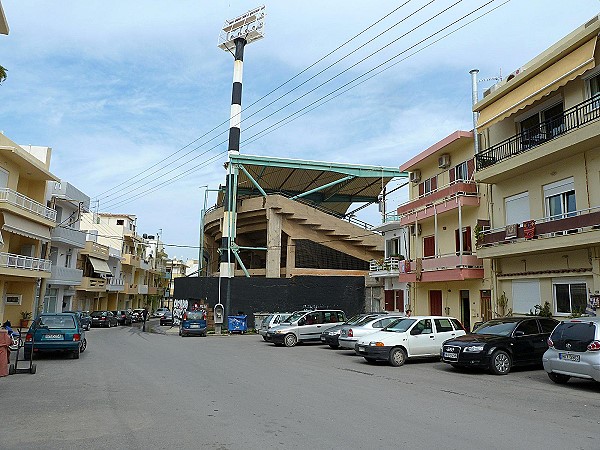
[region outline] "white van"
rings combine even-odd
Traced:
[[[343,311],[337,310],[324,309],[322,310],[298,311],[294,313],[280,324],[268,330],[266,340],[277,345],[285,345],[288,347],[293,347],[299,342],[320,341],[321,333],[327,329],[337,325],[346,321],[346,317]]]
[[[359,355],[364,357],[367,362],[382,360],[388,361],[392,366],[402,366],[407,358],[420,357],[439,357],[443,342],[454,337],[465,335],[466,331],[460,322],[453,317],[433,316],[412,316],[397,320],[378,332],[361,337],[355,345],[355,352]]]

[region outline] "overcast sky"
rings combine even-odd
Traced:
[[[215,190],[224,180],[234,58],[216,47],[223,22],[261,4],[255,1],[117,0],[2,0],[11,34],[0,37],[0,64],[7,69],[8,78],[0,87],[0,131],[17,143],[53,147],[51,171],[98,201],[100,210],[138,215],[138,232],[155,234],[161,229],[166,244],[178,244],[167,249],[170,256],[197,258],[199,219],[204,202],[204,185]],[[241,153],[398,167],[401,163],[458,129],[472,130],[470,69],[478,67],[482,79],[508,75],[600,11],[600,0],[530,0],[494,1],[451,27],[453,22],[486,4],[488,0],[451,0],[371,1],[347,0],[265,0],[267,11],[265,38],[245,48]],[[398,54],[395,65],[350,90],[343,86]],[[264,96],[397,8],[394,13],[274,93]],[[429,47],[422,47],[497,6],[502,6]],[[323,97],[329,101],[314,110],[305,109],[287,124],[285,118]],[[375,207],[369,207],[361,217],[371,223],[380,221]],[[405,201],[401,192],[388,200],[388,210]],[[344,59],[344,57],[392,26],[390,30]],[[314,76],[312,80],[289,93],[295,87]],[[483,81],[481,91],[494,82]],[[215,202],[210,192],[208,206]]]

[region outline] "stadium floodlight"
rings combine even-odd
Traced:
[[[218,47],[226,51],[233,52],[235,49],[235,39],[243,38],[247,44],[260,39],[264,37],[264,23],[266,15],[265,5],[252,9],[236,18],[230,20],[226,20],[219,37]]]

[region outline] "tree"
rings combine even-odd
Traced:
[[[6,75],[7,69],[0,65],[0,84],[5,81],[6,77],[7,79],[7,73]]]

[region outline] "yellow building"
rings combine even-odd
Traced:
[[[553,316],[564,317],[585,312],[600,296],[600,69],[597,37],[600,30],[599,16],[583,25],[516,71],[503,81],[491,87],[473,109],[479,113],[478,126],[482,147],[476,158],[475,180],[492,185],[488,202],[492,228],[483,232],[477,246],[477,256],[492,260],[494,283],[494,306],[500,309],[507,300],[506,309],[516,314],[526,314],[548,301]]]
[[[398,245],[403,256],[398,265],[399,282],[408,284],[408,299],[404,301],[414,314],[456,316],[469,330],[474,322],[491,318],[491,279],[482,259],[475,254],[475,234],[480,228],[489,224],[487,209],[487,188],[473,181],[474,165],[473,132],[456,131],[400,166],[400,170],[410,172],[409,200],[397,208],[395,220],[399,227],[403,227],[408,245]],[[386,304],[390,300],[386,290]],[[408,248],[408,258],[406,251],[402,252],[403,248]]]
[[[45,205],[46,180],[59,181],[49,171],[51,149],[47,147],[21,147],[0,133],[0,211],[2,218],[0,246],[0,322],[10,320],[12,324],[18,326],[21,314],[27,312],[34,315],[38,307],[36,288],[42,279],[51,277],[51,263],[49,259],[44,259],[46,247],[49,243],[51,230],[56,226],[56,211]]]

